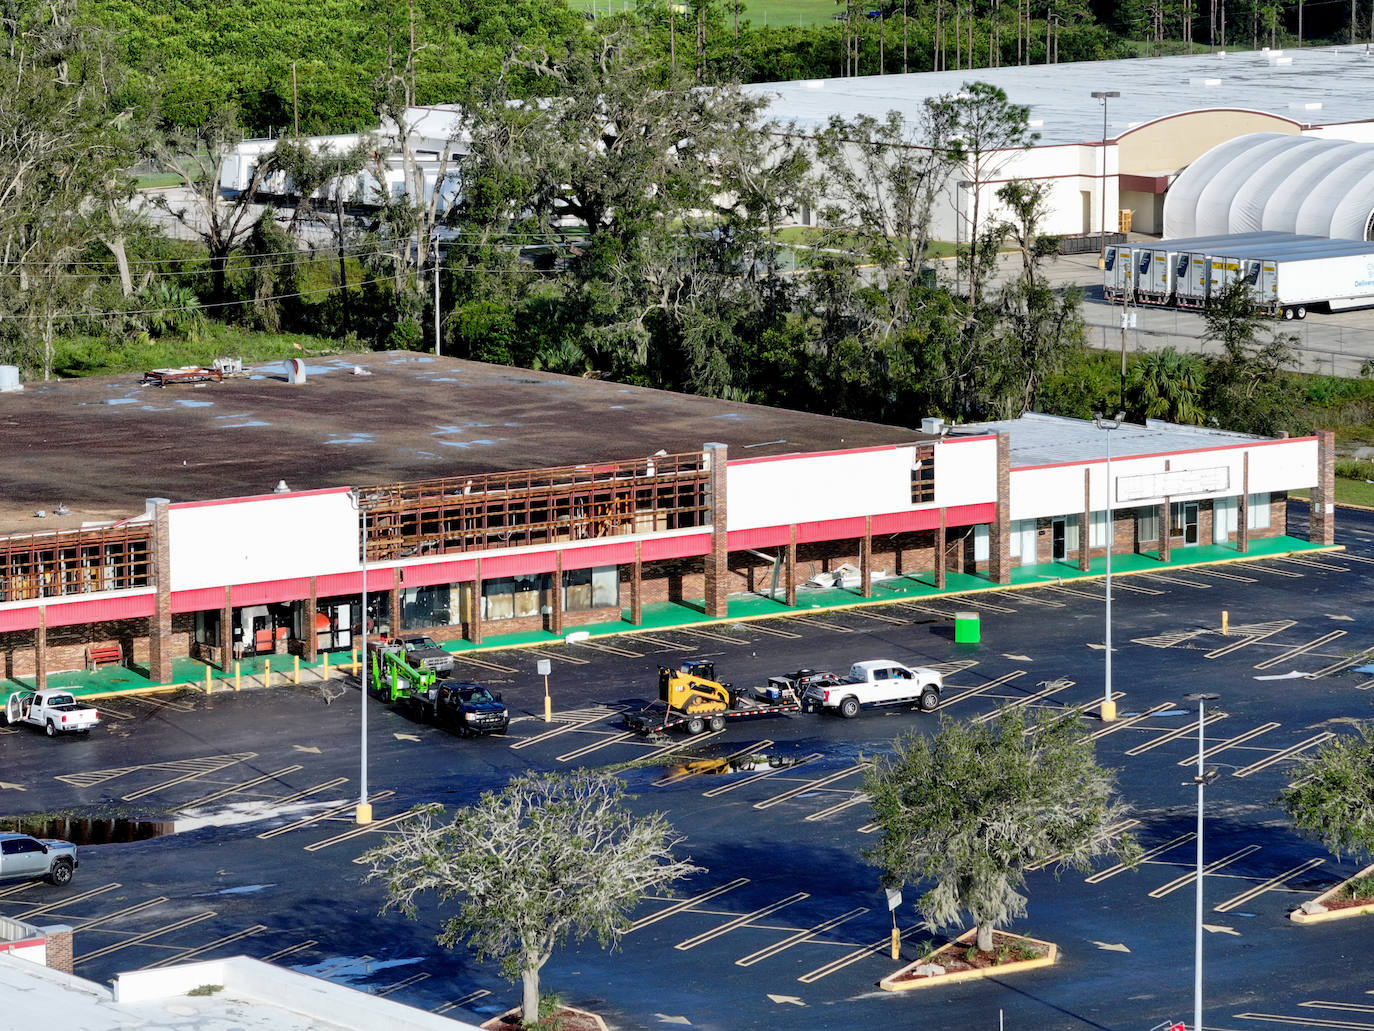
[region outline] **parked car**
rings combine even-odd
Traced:
[[[100,721],[98,711],[90,705],[77,701],[69,690],[57,689],[46,689],[38,691],[17,691],[7,699],[5,712],[7,723],[25,723],[42,728],[50,738],[65,733],[88,734]]]
[[[18,832],[0,832],[0,880],[31,879],[45,878],[55,885],[64,886],[70,882],[78,865],[75,844],[57,839],[39,839]]]
[[[461,681],[445,681],[439,685],[434,701],[434,717],[436,723],[454,728],[461,734],[505,733],[510,722],[509,712],[502,702],[501,696],[476,683]]]
[[[408,635],[398,640],[405,653],[407,663],[413,667],[441,675],[452,673],[454,662],[452,654],[442,648],[428,635]]]
[[[863,706],[912,704],[927,712],[938,708],[944,680],[940,673],[927,667],[909,667],[902,663],[887,659],[861,661],[852,666],[849,674],[832,685],[813,684],[805,689],[803,702],[807,709],[828,708],[846,718],[856,717]]]

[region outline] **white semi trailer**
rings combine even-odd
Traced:
[[[1245,245],[1283,238],[1292,238],[1292,234],[1266,231],[1255,233],[1220,235],[1138,242],[1131,244],[1132,269],[1129,276],[1134,283],[1134,299],[1138,304],[1167,305],[1174,301],[1181,255],[1208,251],[1217,246]],[[1186,273],[1188,262],[1182,265]]]
[[[1173,303],[1180,307],[1201,309],[1208,304],[1213,294],[1238,274],[1239,268],[1236,263],[1251,259],[1273,258],[1282,255],[1309,253],[1333,242],[1324,237],[1289,234],[1275,234],[1265,239],[1251,239],[1246,233],[1244,238],[1239,236],[1221,239],[1199,247],[1190,247],[1180,251],[1174,262],[1175,281]]]
[[[1309,250],[1280,252],[1270,258],[1244,260],[1244,269],[1229,267],[1241,263],[1228,259],[1214,260],[1214,266],[1221,264],[1223,275],[1242,275],[1249,284],[1255,307],[1270,314],[1290,320],[1305,318],[1309,308],[1320,305],[1333,312],[1374,306],[1374,242],[1331,240],[1328,247]]]

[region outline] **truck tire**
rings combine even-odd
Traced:
[[[710,718],[708,723],[710,731],[715,732],[723,730],[726,722],[724,717],[720,715],[715,715]]]
[[[1299,320],[1305,319],[1307,312],[1306,306],[1298,305],[1295,310],[1295,317]]]
[[[45,726],[45,731],[48,737],[52,738],[57,735],[57,729],[55,724],[52,719],[48,719]]]
[[[855,718],[859,713],[860,709],[860,705],[857,699],[852,696],[846,696],[840,703],[838,709],[840,715],[847,719]]]
[[[1282,318],[1287,321],[1290,321],[1294,319],[1295,315],[1294,309],[1290,307],[1284,307],[1282,310]]]
[[[701,716],[696,716],[688,719],[685,725],[686,734],[695,736],[702,733],[705,728],[705,722]]]
[[[52,884],[60,887],[68,884],[73,878],[73,867],[71,861],[65,858],[59,858],[53,864],[48,875],[48,879]]]
[[[921,710],[926,712],[933,711],[939,706],[940,701],[939,692],[933,688],[928,688],[920,694],[919,705]]]

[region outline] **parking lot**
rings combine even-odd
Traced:
[[[1206,1028],[1374,1028],[1364,956],[1374,942],[1374,923],[1358,920],[1300,928],[1286,913],[1359,867],[1295,836],[1272,802],[1294,764],[1369,712],[1374,680],[1352,669],[1374,659],[1369,613],[1374,567],[1374,517],[1341,512],[1337,552],[1114,578],[1113,669],[1120,719],[1103,725],[1094,714],[1102,695],[1103,583],[1086,581],[747,623],[644,633],[551,648],[460,655],[457,671],[503,692],[515,716],[508,736],[466,740],[370,702],[368,787],[377,822],[360,828],[351,821],[359,789],[359,707],[355,689],[328,704],[315,687],[117,699],[104,706],[107,724],[88,739],[50,740],[25,728],[1,728],[0,807],[5,813],[139,818],[173,825],[176,832],[133,842],[85,846],[72,885],[20,884],[0,887],[0,915],[75,927],[77,974],[102,981],[122,970],[244,952],[429,1009],[481,1020],[519,998],[493,967],[436,947],[437,908],[418,923],[376,914],[382,896],[354,860],[420,801],[459,805],[524,769],[621,768],[639,809],[665,811],[703,871],[673,897],[645,901],[619,952],[588,945],[561,950],[544,970],[545,987],[627,1029],[678,1026],[718,1029],[997,1026],[1000,1011],[1007,1028],[1145,1029],[1191,1012],[1197,712],[1185,693],[1215,690],[1222,698],[1207,710],[1207,761],[1222,773],[1206,794]],[[984,720],[1006,704],[1054,711],[1090,727],[1102,762],[1117,768],[1145,859],[1135,871],[1108,865],[1056,877],[1051,864],[1029,878],[1029,914],[1012,929],[1059,943],[1061,963],[1034,973],[901,995],[882,992],[890,919],[876,875],[860,854],[876,837],[861,787],[863,763],[903,731],[930,732],[941,719]],[[732,722],[720,733],[650,742],[626,731],[621,714],[654,696],[657,664],[712,657],[722,679],[748,684],[796,667],[845,668],[855,659],[885,657],[941,668],[948,686],[939,717],[903,710],[866,712],[850,722],[821,714]],[[909,890],[898,916],[907,960],[926,942]],[[955,645],[951,616],[967,609],[981,614],[982,644]],[[555,721],[545,723],[538,658],[551,659]]]

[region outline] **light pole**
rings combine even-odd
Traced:
[[[961,227],[963,219],[961,200],[965,191],[977,185],[972,181],[968,180],[960,180],[956,182],[955,199],[955,247],[956,269],[955,275],[956,289],[961,280],[960,276],[961,246]]]
[[[1113,498],[1114,491],[1111,476],[1111,432],[1121,427],[1125,417],[1125,412],[1119,412],[1114,419],[1105,418],[1101,413],[1094,413],[1094,425],[1105,432],[1106,448],[1105,480],[1106,494],[1105,625],[1104,695],[1100,713],[1103,722],[1113,721],[1116,717],[1116,706],[1112,690],[1112,633],[1111,609],[1112,599],[1111,570],[1114,541]],[[1089,544],[1091,539],[1091,528],[1086,526]]]
[[[368,607],[366,509],[360,489],[355,487],[350,493],[350,499],[359,512],[359,533],[361,548],[362,583],[361,590],[361,638],[359,678],[361,719],[360,742],[360,792],[355,814],[355,822],[360,825],[372,823],[372,807],[368,801],[367,750],[368,657],[367,653],[368,631]]]
[[[1197,772],[1193,780],[1197,786],[1196,877],[1195,966],[1194,991],[1194,1031],[1202,1031],[1202,949],[1203,927],[1203,819],[1205,786],[1216,778],[1218,771],[1204,769],[1204,750],[1205,703],[1219,699],[1219,695],[1215,693],[1189,693],[1184,699],[1198,701],[1198,749]]]
[[[1108,99],[1113,98],[1119,98],[1121,94],[1117,91],[1091,91],[1091,97],[1101,100],[1103,111],[1102,156],[1101,191],[1101,218],[1102,228],[1100,246],[1100,267],[1105,266],[1105,241],[1107,221],[1105,202],[1107,171],[1107,141],[1108,123],[1107,119]]]
[[[437,228],[433,238],[434,266],[434,315],[435,355],[439,356],[441,352],[440,286],[440,243]],[[436,181],[436,192],[439,187]]]

